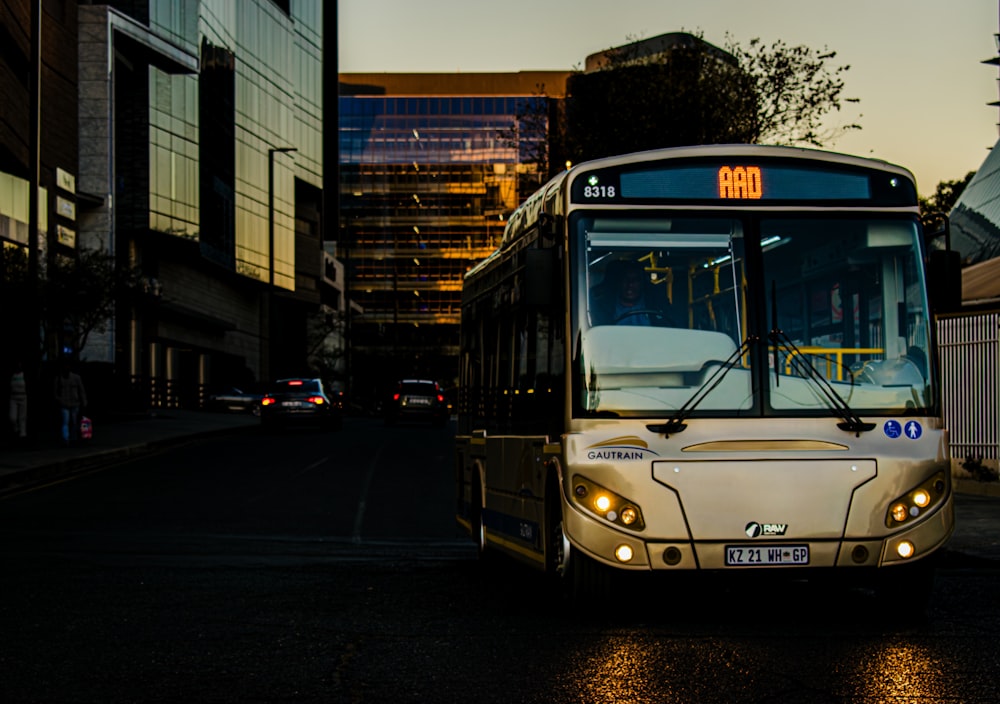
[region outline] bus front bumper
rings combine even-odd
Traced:
[[[884,567],[913,563],[932,554],[944,545],[954,529],[954,512],[953,497],[949,496],[938,510],[904,530],[882,537],[833,540],[809,540],[786,536],[751,539],[741,536],[729,541],[649,540],[638,534],[627,533],[571,507],[564,507],[565,531],[574,548],[607,565],[624,570],[739,570],[761,568],[776,569]]]

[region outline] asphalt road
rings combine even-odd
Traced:
[[[453,525],[451,431],[415,426],[384,428],[376,421],[349,419],[340,433],[253,434],[186,445],[0,501],[0,700],[7,702],[915,702],[996,702],[1000,695],[994,674],[1000,662],[998,564],[955,554],[941,572],[927,617],[885,609],[862,590],[824,589],[798,584],[748,588],[716,583],[632,582],[619,604],[571,607],[556,596],[540,576],[500,559],[480,564]]]

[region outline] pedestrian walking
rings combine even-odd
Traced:
[[[79,431],[80,411],[87,406],[87,399],[85,390],[82,380],[79,375],[72,371],[69,360],[63,360],[59,374],[54,381],[54,393],[56,402],[60,411],[61,423],[61,441],[64,446],[78,439]]]
[[[19,360],[10,379],[9,399],[9,416],[14,434],[20,439],[27,438],[27,389],[25,375],[22,364]]]

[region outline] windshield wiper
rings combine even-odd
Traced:
[[[663,433],[667,436],[681,432],[687,427],[684,422],[700,403],[718,386],[729,371],[737,365],[737,360],[744,354],[748,352],[751,346],[760,339],[752,335],[746,338],[742,343],[709,377],[683,405],[663,424],[648,424],[646,428],[652,432]]]
[[[835,390],[828,380],[816,370],[797,346],[777,325],[777,308],[774,282],[772,282],[772,318],[774,326],[769,333],[769,339],[776,349],[780,347],[793,352],[789,361],[796,371],[801,372],[806,379],[811,380],[822,393],[821,395],[827,402],[831,411],[843,421],[836,426],[844,431],[853,432],[859,437],[861,433],[873,430],[877,424],[863,421],[860,417]],[[779,383],[780,373],[777,355],[775,355],[775,386]]]

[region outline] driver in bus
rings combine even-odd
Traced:
[[[671,324],[663,311],[647,302],[646,290],[649,279],[643,268],[638,262],[629,260],[612,261],[608,266],[602,283],[595,288],[591,312],[593,325],[665,326]]]

